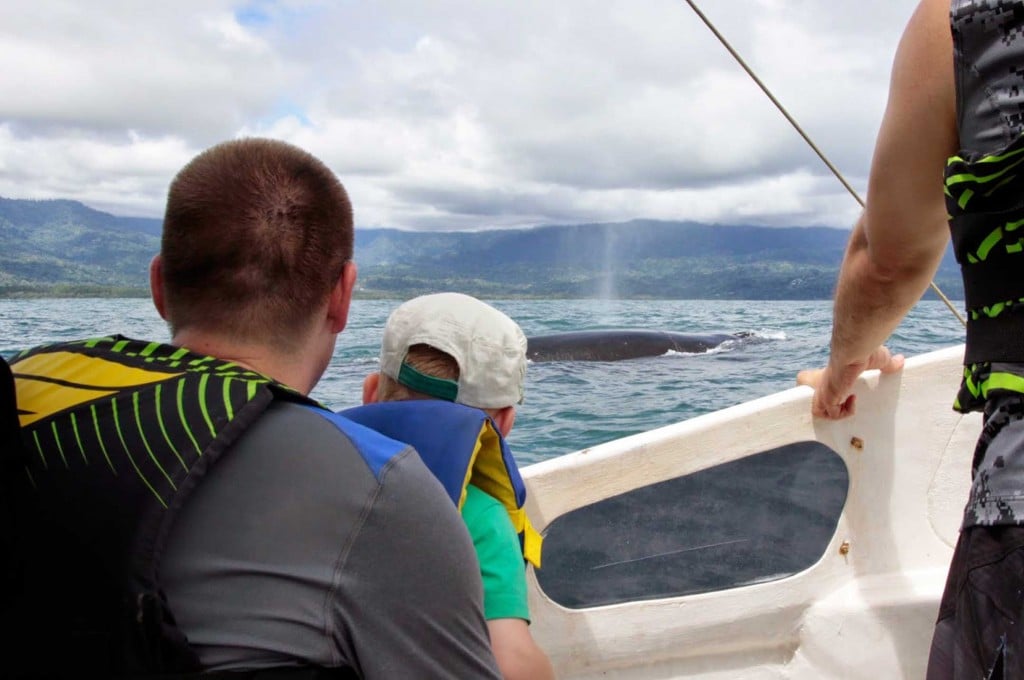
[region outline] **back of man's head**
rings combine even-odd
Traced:
[[[289,343],[311,323],[314,313],[326,302],[353,250],[353,217],[350,201],[341,183],[322,162],[301,149],[279,141],[263,139],[241,139],[216,145],[194,158],[173,180],[168,195],[161,248],[162,273],[167,319],[174,334],[186,328],[225,335],[245,341]]]
[[[384,330],[380,359],[381,371],[378,393],[379,401],[430,397],[443,399],[482,409],[502,409],[522,402],[526,367],[526,338],[519,326],[506,315],[476,298],[456,293],[441,293],[418,297],[403,303],[390,315]]]

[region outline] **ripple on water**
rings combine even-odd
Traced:
[[[746,339],[725,351],[695,355],[682,354],[620,362],[559,362],[528,365],[525,403],[520,406],[510,442],[519,462],[529,463],[682,420],[792,387],[798,370],[823,365],[827,357],[832,307],[829,301],[790,302],[705,301],[498,300],[492,304],[516,319],[528,335],[597,328],[639,328],[685,332],[733,332],[753,330],[756,342]],[[0,300],[0,352],[6,356],[37,344],[119,332],[131,337],[166,340],[168,331],[148,300]],[[355,301],[331,364],[313,394],[331,408],[340,409],[361,404],[362,382],[367,374],[378,369],[379,342],[385,320],[398,301]],[[941,302],[926,301],[915,308],[889,341],[892,349],[909,356],[963,342],[963,327]]]

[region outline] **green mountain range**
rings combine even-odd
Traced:
[[[521,229],[460,232],[428,232],[357,228],[356,233],[356,260],[359,266],[358,296],[403,298],[426,292],[455,290],[485,297],[594,297],[692,299],[821,299],[830,298],[849,232],[825,227],[780,228],[637,220],[623,223],[549,226]],[[32,201],[0,198],[0,296],[59,295],[147,295],[149,260],[159,248],[160,219],[117,217],[69,200]],[[948,251],[935,281],[953,300],[963,298],[959,270]]]

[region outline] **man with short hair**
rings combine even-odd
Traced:
[[[298,148],[272,140],[242,139],[215,146],[194,158],[170,186],[160,254],[151,263],[152,300],[172,331],[170,345],[115,336],[35,348],[14,358],[23,439],[31,446],[19,474],[17,535],[23,566],[20,599],[4,613],[11,630],[2,666],[11,674],[132,675],[273,669],[274,676],[392,678],[499,678],[483,621],[479,577],[466,531],[442,489],[411,448],[331,413],[306,396],[323,374],[347,320],[357,269],[352,261],[353,219],[346,191],[324,163]]]
[[[476,298],[452,292],[420,296],[401,304],[389,317],[383,333],[379,371],[364,380],[363,403],[369,405],[342,413],[414,446],[445,486],[462,515],[472,537],[483,579],[485,616],[496,658],[505,680],[543,680],[555,677],[550,661],[530,634],[524,557],[540,567],[540,540],[524,513],[525,492],[516,464],[504,441],[515,423],[516,407],[523,400],[527,339],[513,319]]]

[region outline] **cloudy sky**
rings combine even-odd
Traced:
[[[353,197],[358,225],[422,229],[469,229],[656,218],[723,223],[850,226],[859,207],[682,0],[280,0],[276,1],[182,0],[165,4],[130,0],[6,0],[0,4],[0,196],[11,198],[71,198],[120,215],[160,216],[170,178],[190,158],[208,145],[239,136],[269,136],[293,142],[320,157],[339,175]],[[704,11],[859,192],[863,191],[875,133],[882,115],[893,52],[917,0],[700,0]]]

